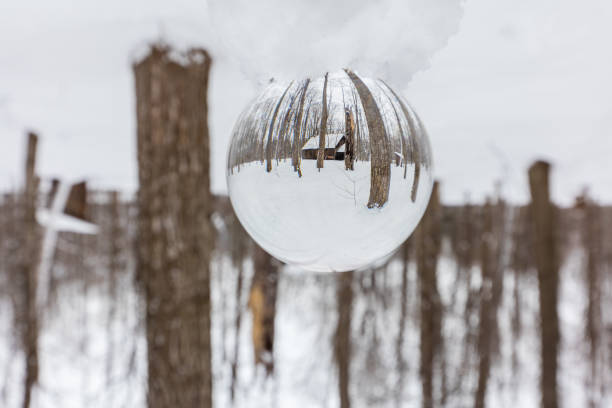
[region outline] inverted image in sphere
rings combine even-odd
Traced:
[[[431,149],[425,128],[413,109],[383,81],[363,78],[348,69],[316,79],[306,79],[285,84],[271,83],[242,113],[235,126],[229,151],[227,177],[230,198],[236,214],[247,231],[261,247],[280,260],[314,271],[343,271],[359,269],[391,253],[411,234],[422,216],[428,202],[433,182]]]

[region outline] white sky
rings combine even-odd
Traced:
[[[443,181],[442,195],[446,201],[461,201],[467,192],[476,201],[493,191],[494,180],[504,178],[504,192],[517,202],[527,197],[526,168],[537,157],[554,161],[553,195],[566,204],[588,183],[595,198],[612,202],[612,48],[612,3],[608,0],[467,0],[459,31],[431,61],[430,67],[416,74],[402,92],[425,121],[433,144],[437,177]],[[131,63],[149,41],[163,36],[176,46],[208,46],[215,58],[209,95],[212,142],[213,190],[224,192],[226,150],[234,120],[257,90],[232,61],[224,57],[211,33],[205,0],[132,0],[84,1],[5,0],[0,3],[0,190],[18,187],[21,175],[24,132],[32,128],[41,134],[39,169],[43,176],[59,175],[74,178],[87,177],[94,186],[134,191],[136,184],[134,102]]]

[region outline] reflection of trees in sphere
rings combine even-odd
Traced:
[[[279,259],[314,271],[344,271],[360,268],[388,254],[403,242],[415,228],[426,207],[432,187],[432,155],[426,132],[419,118],[407,103],[382,81],[362,78],[347,70],[315,79],[296,81],[283,85],[273,83],[243,112],[236,125],[230,147],[227,172],[229,193],[235,212],[245,228],[260,246]]]

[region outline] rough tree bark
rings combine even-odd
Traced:
[[[20,264],[17,278],[20,284],[21,290],[17,321],[21,321],[21,335],[22,345],[25,357],[25,370],[23,407],[27,408],[31,405],[32,390],[38,379],[39,364],[38,353],[38,334],[39,326],[36,299],[38,280],[37,272],[40,259],[41,234],[36,219],[36,209],[39,180],[35,173],[35,168],[38,138],[34,133],[29,133],[28,138],[25,168],[25,185],[23,197],[22,227],[23,225]]]
[[[353,272],[341,272],[336,274],[336,282],[337,304],[338,319],[334,339],[334,352],[336,363],[338,370],[338,385],[340,404],[340,408],[350,408],[350,395],[349,391],[350,379],[351,341],[350,335],[351,327],[351,315],[353,300],[353,292],[352,288]]]
[[[324,167],[327,125],[328,114],[327,103],[327,95],[328,73],[326,73],[324,78],[324,82],[323,89],[321,119],[319,139],[319,148],[317,152],[317,168],[320,169]]]
[[[536,267],[538,272],[541,337],[541,380],[542,408],[554,408],[558,407],[557,382],[558,349],[559,343],[559,328],[557,307],[558,297],[558,263],[556,227],[557,223],[556,210],[550,200],[549,185],[549,162],[538,161],[529,168],[529,181],[532,200],[531,205]]]
[[[441,306],[437,283],[437,259],[439,254],[441,237],[440,224],[441,212],[437,182],[435,182],[427,209],[415,233],[417,269],[420,297],[420,318],[421,322],[420,341],[420,373],[422,384],[422,407],[431,408],[434,404],[433,386],[434,378],[434,365],[441,343]]]
[[[250,291],[249,302],[249,308],[251,309],[253,321],[252,328],[252,337],[254,350],[255,364],[260,364],[264,366],[267,375],[272,375],[274,368],[274,336],[279,267],[278,262],[270,255],[255,244],[254,257],[254,267],[255,269]]]
[[[211,345],[210,340],[210,260],[214,234],[210,219],[213,202],[209,187],[209,139],[207,119],[207,99],[208,77],[211,60],[205,50],[190,50],[185,56],[185,64],[171,60],[168,49],[154,46],[148,56],[134,66],[137,106],[139,187],[138,198],[137,276],[146,301],[146,327],[148,358],[148,389],[147,400],[149,408],[166,407],[212,407]]]
[[[357,90],[362,105],[365,113],[370,140],[371,158],[371,180],[369,200],[367,204],[368,208],[381,207],[388,201],[391,172],[391,150],[389,138],[385,129],[381,113],[371,92],[365,83],[356,74],[349,70],[344,70]]]

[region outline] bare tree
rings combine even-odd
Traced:
[[[38,281],[38,268],[40,257],[41,234],[36,219],[36,211],[39,180],[35,173],[35,167],[38,137],[33,133],[28,133],[28,139],[25,169],[25,185],[22,200],[22,217],[21,221],[23,229],[21,233],[22,241],[18,272],[16,278],[19,282],[20,290],[19,298],[16,310],[16,321],[21,329],[21,336],[22,346],[25,357],[25,370],[23,407],[28,408],[31,402],[32,390],[38,379],[39,364],[38,349],[38,339],[39,323],[36,302],[36,297]]]
[[[233,212],[231,212],[228,231],[230,235],[230,253],[233,265],[237,270],[235,300],[236,304],[234,326],[235,330],[234,343],[234,352],[233,359],[231,363],[231,374],[230,399],[234,402],[238,380],[238,376],[240,336],[242,322],[243,304],[244,268],[244,260],[251,252],[251,240]]]
[[[353,271],[341,272],[336,274],[336,294],[338,317],[334,341],[334,351],[335,359],[338,370],[338,386],[340,401],[340,408],[350,408],[350,396],[349,392],[350,378],[351,344],[350,332],[351,330],[351,314],[353,299],[353,291],[352,287]]]
[[[422,384],[422,407],[429,408],[434,407],[434,366],[441,343],[441,303],[437,285],[437,262],[441,245],[440,228],[440,207],[438,187],[439,183],[435,182],[427,209],[415,233],[417,269],[420,295],[420,318],[421,322],[420,343],[420,373]]]
[[[494,253],[495,239],[493,231],[493,211],[491,203],[487,200],[483,210],[483,221],[482,236],[480,240],[480,254],[481,284],[479,297],[480,299],[479,330],[477,346],[478,352],[478,382],[475,399],[475,408],[484,408],[487,389],[491,367],[491,342],[493,326],[493,321],[495,317],[496,309],[493,304],[493,295],[492,291],[493,285],[494,263],[495,262]]]
[[[370,139],[371,159],[371,180],[369,200],[367,204],[368,208],[381,207],[388,201],[391,172],[391,164],[390,160],[391,150],[389,138],[386,132],[381,113],[371,92],[365,83],[356,74],[349,70],[345,70],[351,80],[357,91],[365,112],[366,120]]]
[[[207,117],[208,77],[211,61],[205,50],[190,50],[185,56],[185,64],[172,60],[166,48],[154,46],[148,56],[134,66],[137,105],[139,189],[138,198],[137,276],[146,302],[146,326],[148,357],[148,404],[149,408],[166,407],[212,407],[212,386],[210,324],[210,258],[213,245],[214,233],[210,218],[213,202],[209,187],[209,139]]]
[[[274,155],[273,152],[274,151],[273,144],[274,138],[273,138],[276,121],[281,105],[287,93],[292,86],[293,82],[291,82],[287,87],[279,99],[276,105],[269,125],[267,141],[265,149],[266,155],[266,171],[270,172],[272,168],[272,159]],[[278,142],[278,139],[275,140]]]
[[[535,247],[535,259],[538,272],[541,337],[541,381],[542,403],[543,408],[554,408],[558,407],[557,378],[559,336],[558,314],[557,309],[559,280],[556,227],[557,223],[556,209],[550,200],[549,183],[549,163],[542,161],[538,161],[529,168],[529,181],[532,200],[531,204],[532,224]]]
[[[119,285],[120,273],[125,269],[122,260],[122,249],[125,244],[122,240],[121,217],[119,194],[117,191],[111,191],[108,196],[109,223],[108,258],[108,295],[110,300],[107,321],[107,331],[108,341],[106,363],[106,378],[107,384],[111,384],[112,379],[114,356],[114,339],[112,327],[117,313],[117,304],[119,296]]]
[[[398,376],[396,390],[395,403],[396,407],[401,407],[402,403],[402,392],[404,385],[406,366],[406,359],[403,354],[404,341],[407,317],[408,313],[408,268],[410,259],[410,255],[413,245],[413,239],[409,238],[401,245],[399,252],[402,262],[401,292],[400,297],[400,312],[398,334],[396,345],[396,355]]]
[[[292,165],[300,177],[302,176],[301,167],[301,149],[305,138],[303,136],[303,122],[307,124],[307,115],[305,121],[303,121],[304,109],[304,105],[307,91],[311,80],[309,78],[304,81],[304,83],[302,87],[299,101],[297,114],[295,116],[292,157]]]
[[[586,269],[584,277],[586,282],[587,292],[587,300],[585,333],[589,348],[589,354],[591,367],[590,378],[586,384],[590,389],[589,397],[591,407],[597,407],[597,386],[599,382],[602,387],[600,371],[602,364],[602,355],[601,350],[603,321],[602,316],[602,285],[603,243],[604,243],[602,210],[600,206],[588,200],[583,210],[582,235],[582,243],[587,255]]]
[[[319,132],[319,148],[317,152],[317,168],[319,169],[324,167],[325,154],[326,140],[327,126],[328,112],[327,93],[328,77],[328,73],[326,73],[324,79],[321,113],[321,122]]]
[[[249,302],[249,306],[251,310],[253,319],[252,330],[252,335],[254,351],[255,363],[263,365],[266,370],[267,375],[272,374],[274,369],[274,340],[276,308],[276,303],[278,283],[279,264],[273,257],[256,245],[254,257],[254,267],[255,269],[250,291]]]
[[[411,192],[411,199],[414,203],[418,190],[418,184],[419,184],[422,156],[419,139],[417,137],[415,124],[409,108],[395,92],[394,90],[385,83],[385,85],[390,92],[395,96],[395,98],[399,103],[403,113],[408,123],[411,149],[411,160],[415,167],[414,170],[414,175],[413,184]],[[404,176],[406,178],[407,164],[404,170]],[[407,157],[405,157],[405,162],[407,163]],[[398,122],[401,130],[401,123]]]
[[[353,116],[353,114],[348,107],[345,107],[345,136],[344,134],[345,142],[345,168],[348,170],[354,170],[355,152],[355,122]]]

